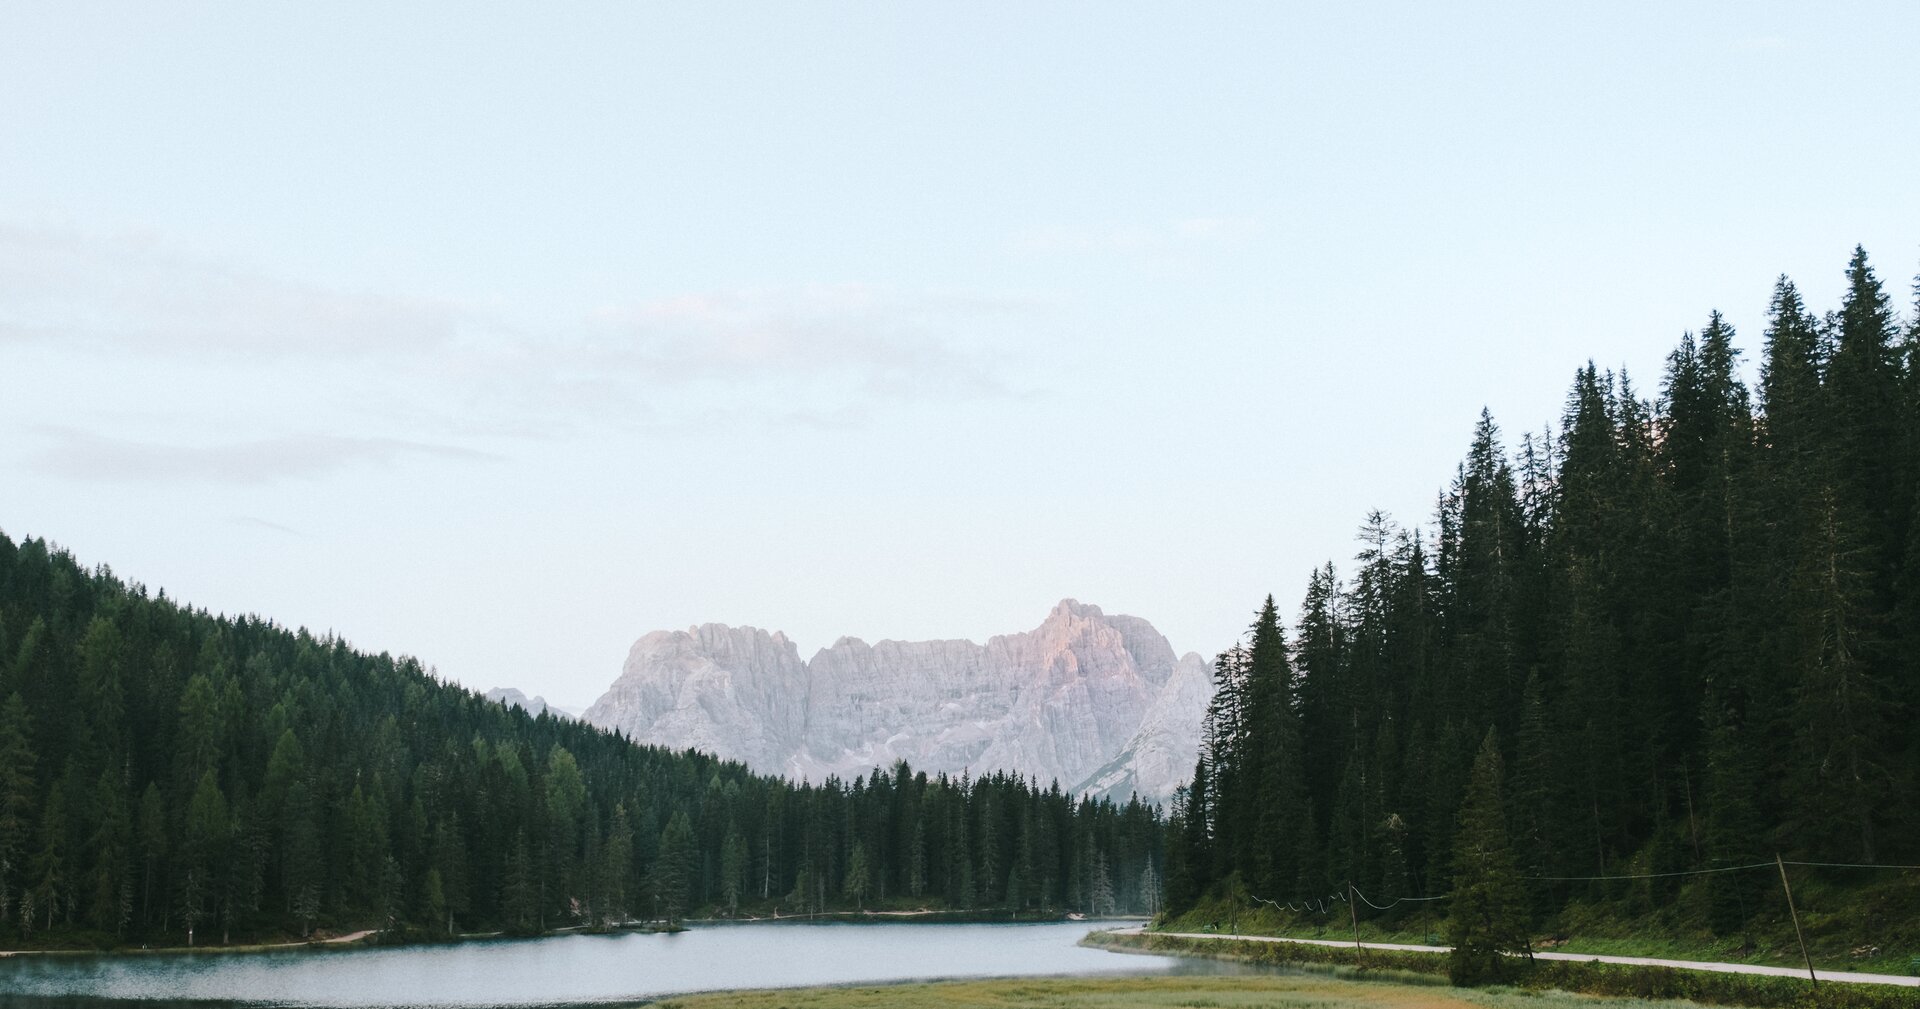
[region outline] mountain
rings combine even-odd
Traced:
[[[620,677],[583,716],[591,725],[620,730],[644,743],[711,752],[768,773],[818,782],[833,774],[845,779],[901,760],[930,773],[1009,771],[1098,796],[1163,801],[1191,774],[1211,684],[1208,664],[1196,654],[1178,655],[1149,622],[1065,599],[1032,631],[993,637],[985,645],[963,640],[866,642],[845,636],[803,662],[795,644],[779,631],[714,624],[648,634],[634,643]]]
[[[544,712],[550,712],[555,715],[578,719],[582,712],[578,709],[549,704],[544,697],[536,696],[529,699],[520,689],[510,687],[489,689],[483,696],[488,700],[510,707],[517,707],[536,717]]]
[[[644,746],[573,719],[534,716],[542,702],[506,689],[485,697],[435,676],[417,659],[368,652],[255,616],[222,617],[116,578],[105,564],[84,564],[41,539],[15,541],[0,529],[0,949],[208,945],[382,929],[388,941],[473,931],[522,933],[651,919],[885,908],[990,909],[996,914],[1158,910],[1164,821],[1142,804],[1082,803],[1001,774],[960,780],[879,772],[800,785],[703,754]],[[708,648],[732,663],[755,657]]]

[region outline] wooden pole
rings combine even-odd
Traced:
[[[1357,910],[1354,901],[1357,891],[1349,880],[1348,885],[1349,890],[1348,899],[1357,959],[1364,959],[1364,948],[1360,941],[1357,929]]]
[[[1779,871],[1790,912],[1796,930],[1796,934],[1808,971],[1811,984],[1817,989],[1817,979],[1794,903],[1789,882],[1781,856],[1776,852],[1776,864]]]

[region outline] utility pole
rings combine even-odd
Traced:
[[[1789,882],[1782,857],[1776,852],[1776,864],[1780,875],[1799,944],[1803,953],[1812,986],[1817,989],[1817,979],[1794,903]]]
[[[1347,884],[1349,892],[1348,899],[1350,914],[1356,950],[1356,960],[1364,959],[1364,948],[1361,944],[1357,929],[1357,908],[1354,903],[1357,892],[1350,879]]]

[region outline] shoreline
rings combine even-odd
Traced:
[[[622,933],[671,934],[688,930],[686,926],[721,927],[734,925],[877,924],[1057,924],[1082,921],[1092,930],[1102,923],[1150,921],[1144,916],[1117,916],[1081,920],[1066,916],[1022,917],[1002,911],[920,909],[911,911],[840,911],[798,915],[686,918],[679,927],[669,927],[658,921],[631,921],[605,929],[592,930],[584,926],[568,926],[526,935],[501,931],[462,933],[449,937],[418,938],[406,937],[384,942],[378,939],[386,930],[361,929],[333,937],[285,942],[184,946],[118,946],[106,949],[56,948],[0,950],[0,959],[35,957],[96,957],[188,955],[234,955],[301,952],[323,953],[373,949],[401,949],[456,945],[497,940],[527,940],[579,935],[610,935]]]
[[[1801,1007],[1812,997],[1820,1004],[1863,1009],[1912,1009],[1920,977],[1823,972],[1816,994],[1804,973],[1784,974],[1739,964],[1604,957],[1586,954],[1536,954],[1531,958],[1515,953],[1503,977],[1471,988],[1511,987],[1533,991],[1559,990],[1599,996],[1623,996],[1761,1007]],[[1375,978],[1398,980],[1402,974],[1424,975],[1436,984],[1449,985],[1449,950],[1438,947],[1407,947],[1403,944],[1355,944],[1242,935],[1237,937],[1148,931],[1136,928],[1090,932],[1080,945],[1106,950],[1263,963],[1349,975],[1352,980]]]

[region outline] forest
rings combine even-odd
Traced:
[[[1839,310],[1816,315],[1785,276],[1774,287],[1754,386],[1746,384],[1733,330],[1717,311],[1670,354],[1652,399],[1622,371],[1579,368],[1556,430],[1521,436],[1514,452],[1486,412],[1428,527],[1408,530],[1378,511],[1365,517],[1349,577],[1330,564],[1311,572],[1289,635],[1270,596],[1242,642],[1220,656],[1201,760],[1171,814],[1167,899],[1175,910],[1227,896],[1297,912],[1314,901],[1350,900],[1362,920],[1408,918],[1464,880],[1462,843],[1498,846],[1521,934],[1585,903],[1640,916],[1687,896],[1705,929],[1736,934],[1757,914],[1783,913],[1775,857],[1822,862],[1869,879],[1859,864],[1920,863],[1920,668],[1920,322],[1903,325],[1862,249],[1854,250]]]
[[[0,537],[0,939],[6,947],[182,945],[285,939],[371,928],[400,939],[678,921],[689,915],[806,914],[843,909],[922,908],[996,916],[1157,910],[1164,828],[1156,807],[1080,799],[1009,774],[931,778],[900,763],[848,781],[791,784],[696,752],[667,752],[571,720],[504,707],[434,675],[414,659],[373,654],[256,618],[209,615],[79,562],[42,539]]]

